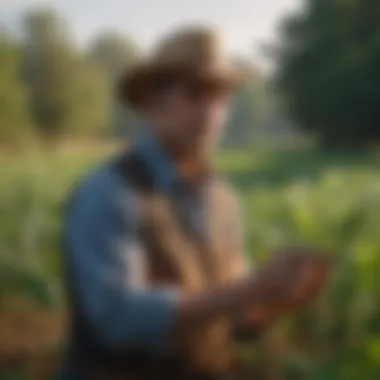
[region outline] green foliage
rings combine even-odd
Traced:
[[[284,370],[289,379],[349,379],[358,379],[362,373],[365,378],[376,378],[380,368],[380,361],[376,353],[379,313],[377,305],[379,298],[380,283],[376,274],[380,265],[380,240],[377,231],[380,225],[380,205],[379,158],[356,155],[285,152],[269,155],[247,155],[245,165],[241,156],[236,162],[236,170],[229,166],[229,174],[242,196],[246,220],[249,250],[258,264],[266,259],[276,247],[298,244],[311,245],[331,253],[336,263],[335,273],[327,293],[318,305],[295,316],[281,329],[277,329],[274,339],[285,344]]]
[[[139,56],[139,52],[137,46],[134,45],[133,41],[129,40],[123,35],[110,31],[106,31],[96,37],[90,47],[90,55],[106,72],[109,77],[112,81],[119,77],[121,73],[131,67],[135,63]]]
[[[13,145],[18,143],[27,137],[30,132],[30,122],[26,99],[25,89],[21,80],[21,57],[19,49],[16,43],[9,38],[5,33],[0,32],[0,123],[0,145],[5,144]]]
[[[377,305],[380,299],[380,234],[380,166],[379,157],[354,153],[324,154],[317,152],[224,152],[215,162],[231,179],[241,196],[245,217],[248,249],[257,265],[268,258],[272,250],[280,246],[304,243],[326,250],[336,259],[336,269],[328,291],[318,304],[278,325],[270,338],[284,346],[285,356],[281,358],[280,369],[288,379],[375,379],[380,373],[380,313]],[[2,297],[23,293],[41,303],[61,303],[61,293],[57,291],[60,270],[59,249],[59,237],[64,201],[75,179],[102,157],[97,155],[69,154],[29,155],[6,161],[0,182],[0,268],[4,291]],[[244,358],[268,369],[274,365],[276,354],[270,350],[263,359],[263,346],[244,347]]]
[[[40,135],[47,140],[54,140],[68,134],[95,135],[107,125],[109,103],[106,88],[106,79],[98,69],[75,50],[67,34],[67,28],[58,15],[51,11],[34,11],[26,16],[25,22],[26,32],[24,51],[24,62],[25,80],[30,92],[30,101],[32,113]]]
[[[231,114],[229,122],[227,126],[227,132],[224,138],[225,144],[230,147],[242,146],[251,141],[253,134],[254,118],[256,110],[254,107],[254,97],[256,88],[254,84],[250,83],[237,92],[233,100],[233,103],[231,109]]]
[[[280,68],[278,82],[284,93],[284,99],[288,104],[290,112],[301,128],[318,136],[325,145],[332,146],[342,145],[355,146],[380,141],[380,131],[378,127],[380,104],[380,90],[376,83],[380,80],[378,71],[380,52],[380,3],[369,0],[351,0],[347,1],[335,0],[306,0],[305,11],[287,19],[283,26],[283,38],[279,55]]]
[[[110,120],[110,116],[112,105],[112,101],[109,89],[109,82],[100,67],[90,60],[83,58],[78,63],[78,77],[75,81],[76,91],[74,102],[74,109],[64,134],[73,137],[107,137],[113,134],[113,129]]]
[[[112,94],[112,115],[111,124],[114,134],[123,136],[132,137],[139,128],[141,123],[139,119],[133,110],[121,104],[116,97],[113,90],[121,76],[129,69],[130,69],[139,57],[139,50],[131,40],[120,34],[110,31],[102,33],[95,38],[89,49],[89,56],[103,71],[107,77],[109,86]]]

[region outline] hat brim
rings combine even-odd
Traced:
[[[117,95],[119,99],[123,104],[127,104],[135,108],[140,108],[143,103],[146,92],[150,87],[160,79],[164,79],[191,80],[217,85],[233,92],[245,84],[249,82],[252,77],[252,72],[246,69],[238,69],[234,67],[227,67],[215,69],[196,69],[182,65],[165,65],[141,64],[133,68],[122,74],[117,84]]]

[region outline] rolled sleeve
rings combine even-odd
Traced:
[[[76,298],[88,322],[101,339],[108,345],[156,350],[166,346],[175,321],[176,306],[178,295],[176,289],[163,289],[150,286],[146,279],[147,271],[146,254],[138,238],[137,229],[139,215],[138,204],[131,193],[110,169],[94,176],[83,185],[73,200],[68,214],[64,237],[65,241],[67,265],[69,278],[72,283]]]

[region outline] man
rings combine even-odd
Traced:
[[[103,166],[86,178],[76,191],[69,207],[64,236],[69,295],[72,305],[72,328],[63,378],[92,379],[181,379],[188,380],[217,379],[234,372],[233,345],[235,331],[243,329],[254,332],[281,316],[305,305],[319,292],[327,274],[328,263],[323,257],[301,249],[288,250],[275,256],[265,267],[251,275],[245,262],[235,198],[228,186],[212,172],[210,160],[228,110],[228,102],[233,91],[247,79],[246,73],[235,68],[225,59],[218,34],[213,30],[201,27],[189,27],[174,32],[164,39],[148,59],[123,76],[119,88],[121,99],[137,108],[147,118],[149,131],[121,157]]]

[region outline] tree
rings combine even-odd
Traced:
[[[262,123],[263,113],[264,109],[262,99],[261,89],[263,82],[263,76],[256,66],[251,62],[249,62],[238,57],[234,57],[233,61],[235,66],[240,68],[248,73],[250,80],[241,88],[237,92],[233,97],[232,102],[229,121],[227,127],[227,132],[224,139],[224,144],[230,147],[237,147],[249,145],[253,138],[255,129]]]
[[[30,135],[30,115],[28,111],[26,99],[26,92],[22,83],[21,66],[21,56],[19,46],[7,36],[4,31],[0,33],[0,144],[14,144],[20,142]]]
[[[134,43],[123,35],[110,31],[106,31],[95,38],[89,49],[89,56],[103,69],[107,76],[108,80],[108,91],[111,95],[113,104],[112,123],[112,127],[116,135],[125,135],[128,137],[134,136],[135,131],[139,129],[140,120],[133,110],[121,104],[115,96],[114,87],[121,74],[133,65],[139,57],[139,53],[138,49]]]
[[[256,110],[254,95],[255,88],[253,83],[249,83],[238,91],[234,97],[231,108],[231,113],[227,127],[227,132],[224,138],[225,145],[229,147],[234,147],[249,144],[252,139],[254,126],[254,114]]]
[[[69,134],[83,134],[92,135],[105,128],[108,115],[108,103],[105,88],[105,79],[101,72],[79,52],[75,49],[69,37],[67,26],[58,14],[49,10],[37,10],[27,15],[25,19],[25,41],[24,58],[25,80],[30,90],[30,102],[33,116],[41,136],[48,140],[53,140]]]
[[[70,136],[87,137],[102,137],[106,138],[112,136],[112,131],[109,123],[111,115],[111,97],[108,91],[108,82],[106,76],[99,66],[90,60],[83,57],[77,62],[77,70],[79,74],[75,81],[75,92],[73,100],[73,110],[67,126],[67,133]]]
[[[279,69],[277,82],[288,107],[290,114],[302,129],[315,135],[325,145],[345,145],[358,146],[373,141],[380,141],[380,129],[378,125],[380,117],[380,88],[377,84],[380,79],[379,63],[380,59],[380,3],[369,0],[308,0],[304,11],[287,19],[282,26],[283,38],[281,44],[284,48],[278,52]]]

